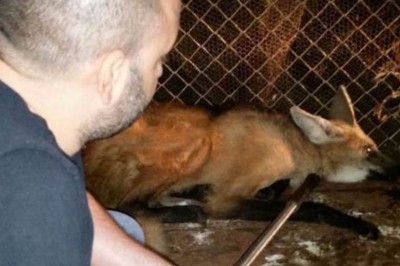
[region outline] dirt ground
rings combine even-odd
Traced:
[[[301,222],[289,222],[284,225],[272,242],[261,254],[253,265],[272,266],[290,265],[297,266],[331,265],[350,266],[393,266],[400,265],[400,193],[399,186],[392,183],[372,182],[366,182],[359,184],[338,184],[334,186],[327,184],[321,184],[311,195],[312,201],[325,203],[355,216],[359,216],[377,225],[381,232],[380,238],[376,241],[367,240],[347,230],[335,228],[325,224],[313,224]],[[204,224],[169,224],[165,225],[170,248],[168,257],[178,265],[185,266],[218,266],[233,265],[268,223],[262,222],[212,220]]]

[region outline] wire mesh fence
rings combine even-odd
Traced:
[[[188,0],[183,2],[180,33],[174,49],[170,55],[160,82],[160,88],[155,97],[158,101],[169,101],[177,99],[188,104],[212,106],[228,106],[244,102],[263,108],[269,108],[286,113],[291,105],[297,105],[311,112],[325,115],[331,99],[341,84],[346,86],[354,103],[358,120],[363,129],[378,142],[383,149],[399,154],[400,144],[400,0],[327,0]]]

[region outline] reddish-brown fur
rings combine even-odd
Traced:
[[[261,189],[280,179],[291,178],[295,185],[301,183],[309,173],[316,173],[327,177],[344,164],[357,166],[365,161],[366,157],[363,148],[366,144],[376,149],[374,142],[364,134],[357,124],[341,119],[331,120],[332,127],[340,136],[340,141],[334,141],[321,145],[313,144],[292,120],[280,115],[269,115],[246,109],[232,110],[213,118],[201,109],[173,104],[167,105],[154,104],[147,109],[143,115],[134,125],[115,137],[90,144],[85,150],[84,157],[88,188],[108,207],[116,207],[124,202],[139,201],[146,202],[151,205],[159,202],[171,192],[179,191],[197,184],[210,184],[212,189],[205,206],[208,213],[217,217],[223,216],[236,207],[239,200],[253,197]],[[343,88],[341,103],[346,102],[347,93]],[[326,128],[327,133],[336,136]],[[339,112],[338,117],[344,116]]]
[[[210,122],[208,115],[201,111],[193,108],[183,109],[175,105],[155,105],[149,107],[141,118],[125,131],[109,139],[95,142],[87,146],[84,150],[84,161],[87,186],[107,207],[116,207],[127,192],[131,193],[132,197],[139,200],[147,200],[155,197],[173,184],[180,181],[183,177],[191,174],[204,164],[210,152],[211,144],[207,134],[207,129]]]

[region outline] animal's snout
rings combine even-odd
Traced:
[[[368,160],[371,164],[375,166],[376,168],[371,170],[369,176],[366,178],[369,180],[377,180],[396,181],[400,181],[400,162],[392,159],[384,154],[380,152],[378,152],[369,157]]]

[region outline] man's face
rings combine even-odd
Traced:
[[[144,44],[142,48],[139,52],[139,58],[135,58],[134,60],[139,60],[139,70],[141,73],[142,79],[143,91],[146,97],[146,101],[149,102],[154,95],[158,79],[162,74],[162,68],[163,60],[174,44],[177,36],[179,24],[180,2],[179,0],[160,0],[160,4],[163,11],[163,16],[155,24],[155,29],[144,38]]]
[[[114,105],[106,110],[101,111],[89,124],[82,132],[82,142],[86,142],[90,140],[105,138],[110,136],[126,128],[136,119],[151,100],[155,92],[158,78],[162,75],[162,68],[163,60],[166,55],[172,48],[177,36],[179,24],[180,0],[160,0],[160,4],[162,8],[162,14],[158,21],[155,22],[155,27],[144,38],[142,47],[136,54],[131,67],[130,76],[125,85],[119,101]]]

